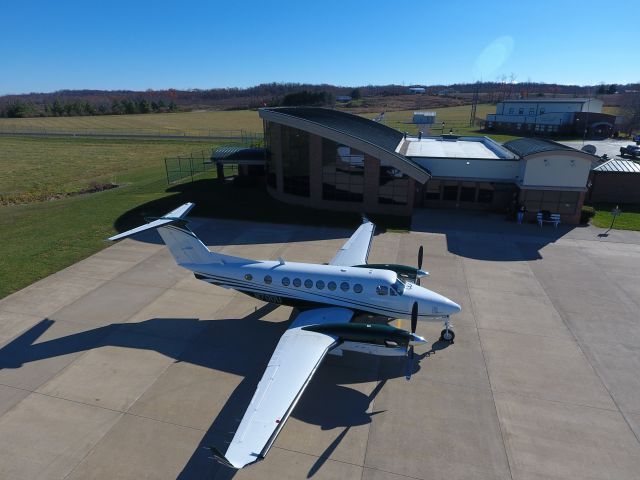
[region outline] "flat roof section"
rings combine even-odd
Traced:
[[[450,158],[489,159],[507,159],[512,160],[516,158],[514,154],[500,146],[499,144],[485,137],[441,137],[425,137],[421,139],[414,137],[409,137],[404,140],[400,148],[402,153],[410,157],[417,158],[421,157]]]

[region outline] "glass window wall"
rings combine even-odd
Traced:
[[[383,160],[380,161],[379,186],[379,204],[386,204],[405,205],[408,203],[409,191],[409,177],[399,170]]]
[[[328,200],[362,202],[364,197],[364,153],[324,138],[322,145],[322,167],[323,199]]]
[[[310,188],[309,176],[310,172],[309,163],[309,133],[304,131],[282,125],[281,127],[283,180],[283,192],[290,194],[308,197]]]

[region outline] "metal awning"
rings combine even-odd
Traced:
[[[592,169],[595,171],[602,172],[629,173],[640,173],[640,165],[632,161],[624,160],[612,159]]]
[[[232,146],[226,146],[217,148],[213,151],[210,160],[211,163],[246,165],[265,165],[268,153],[265,148],[252,148]]]

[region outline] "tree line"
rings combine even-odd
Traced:
[[[174,112],[178,111],[178,105],[173,101],[166,102],[161,99],[157,101],[153,100],[141,99],[136,100],[128,99],[114,100],[109,104],[102,103],[96,104],[83,100],[62,100],[57,98],[51,103],[45,103],[38,105],[31,101],[15,100],[0,108],[0,117],[11,118],[44,117],[60,117],[106,115],[139,114]]]

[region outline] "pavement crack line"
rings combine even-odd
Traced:
[[[476,316],[473,299],[472,299],[466,270],[464,260],[459,258],[459,260],[462,264],[463,276],[465,280],[466,289],[469,296],[471,313],[473,317],[475,326],[475,330],[479,340],[480,348],[488,379],[492,397],[495,415],[498,422],[502,442],[510,478],[513,480],[513,473],[511,465],[511,459],[509,455],[506,443],[504,430],[497,408],[495,397],[496,392],[492,383],[491,378],[487,364],[484,345],[477,325]]]
[[[528,268],[535,280],[539,285],[547,298],[556,310],[565,326],[570,333],[582,356],[600,382],[618,411],[624,420],[627,426],[636,440],[640,447],[640,438],[632,426],[627,416],[620,407],[606,383],[585,352],[582,344],[566,320],[563,312],[559,309],[557,305],[549,294],[547,290],[531,268],[529,262],[525,262]],[[596,267],[600,267],[589,257],[588,253],[584,256],[589,259]],[[602,269],[598,269],[606,276],[608,275]],[[609,278],[610,282],[615,283]],[[516,247],[519,248],[516,243]]]

